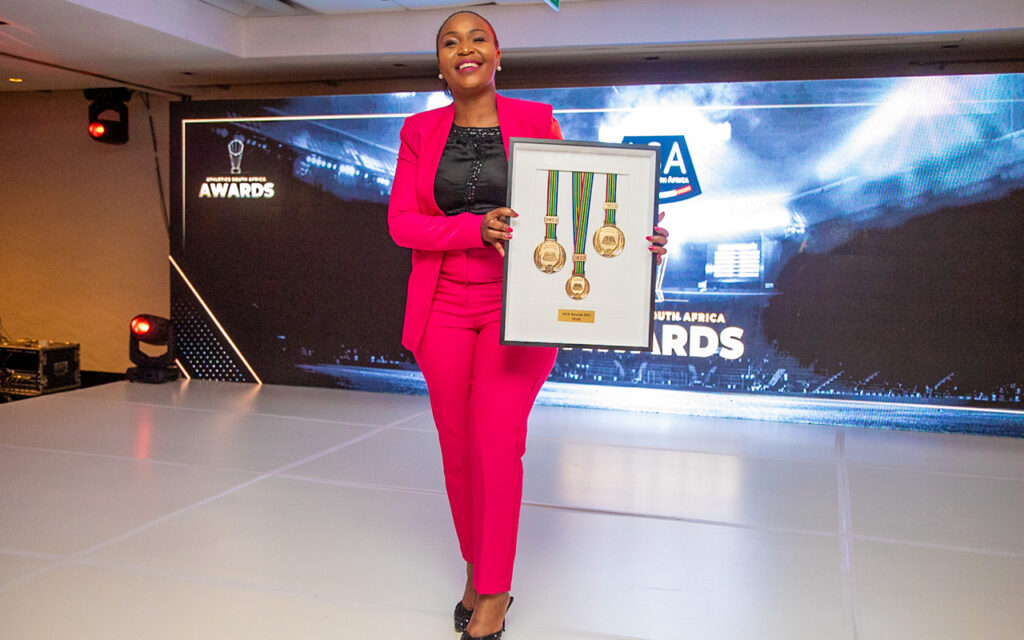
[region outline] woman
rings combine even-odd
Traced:
[[[402,127],[399,156],[388,212],[389,230],[396,243],[413,250],[402,344],[413,353],[426,380],[443,459],[446,488],[462,555],[468,564],[465,591],[455,610],[455,625],[464,640],[499,640],[504,628],[504,616],[513,599],[509,596],[521,500],[527,417],[540,388],[553,366],[556,348],[499,345],[504,242],[513,239],[509,219],[518,215],[505,206],[509,137],[562,138],[550,106],[496,95],[494,74],[501,69],[498,39],[489,22],[474,12],[461,11],[451,15],[440,27],[436,42],[440,76],[453,104],[409,117]],[[665,233],[658,228],[650,249],[660,257],[664,252]]]

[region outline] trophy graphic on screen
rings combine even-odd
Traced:
[[[241,174],[241,163],[244,146],[242,140],[235,138],[229,142],[228,147],[229,154],[231,165],[231,174]]]

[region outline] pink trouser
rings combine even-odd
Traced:
[[[540,388],[550,372],[556,356],[556,348],[500,345],[501,261],[494,249],[489,248],[447,253],[423,338],[414,354],[427,383],[434,420],[438,430],[448,497],[462,555],[474,568],[474,587],[479,593],[492,594],[510,590],[522,494],[523,466],[528,416]]]

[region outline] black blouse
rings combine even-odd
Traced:
[[[435,178],[434,193],[438,206],[448,217],[467,211],[477,214],[482,214],[498,207],[506,206],[508,165],[499,127],[476,128],[453,125],[441,157]]]

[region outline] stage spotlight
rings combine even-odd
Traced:
[[[176,380],[180,374],[174,362],[176,354],[175,329],[172,320],[149,314],[142,314],[133,318],[130,323],[130,361],[137,366],[127,369],[126,378],[133,382],[160,383]],[[166,345],[167,349],[162,355],[150,356],[141,350],[140,343],[161,346]]]
[[[129,138],[129,122],[126,102],[130,100],[132,91],[124,88],[85,89],[85,98],[93,101],[89,107],[89,120],[88,133],[95,141],[111,144],[125,144]],[[117,120],[110,117],[116,116]]]

